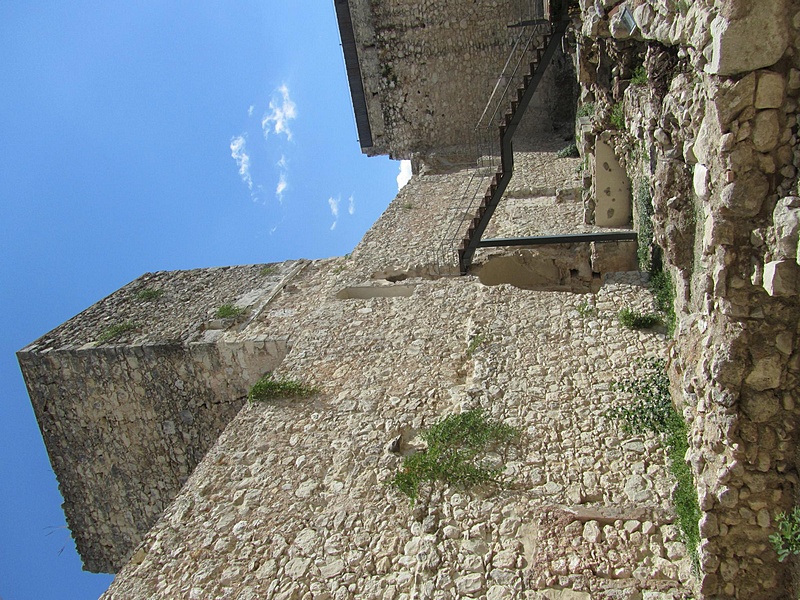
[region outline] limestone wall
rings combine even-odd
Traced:
[[[797,597],[791,581],[797,563],[780,563],[767,537],[775,531],[775,515],[796,505],[798,493],[798,376],[800,364],[797,240],[798,94],[800,90],[800,4],[791,1],[741,2],[626,2],[640,27],[631,39],[617,13],[606,15],[603,3],[582,2],[584,49],[581,65],[584,103],[596,102],[595,122],[607,125],[611,104],[624,102],[625,125],[615,147],[636,187],[643,181],[653,198],[656,241],[665,249],[666,263],[677,285],[677,306],[681,314],[673,351],[672,378],[692,427],[689,459],[695,474],[703,516],[700,524],[703,596],[717,598],[760,598]],[[631,82],[637,61],[646,69],[646,81],[638,85]]]
[[[467,3],[453,2],[422,3],[406,0],[392,0],[381,3],[353,0],[350,6],[374,145],[364,150],[371,154],[389,154],[394,158],[411,158],[412,153],[435,154],[456,162],[471,162],[475,153],[472,131],[501,72],[518,30],[506,27],[514,20],[514,1],[481,0]]]
[[[652,301],[638,273],[610,276],[597,295],[525,290],[508,285],[485,287],[471,277],[439,277],[412,271],[440,226],[465,173],[416,175],[350,256],[313,262],[245,329],[229,339],[243,341],[269,332],[294,341],[277,373],[320,387],[318,396],[247,405],[232,422],[109,589],[104,598],[415,598],[642,598],[687,598],[692,590],[691,566],[674,521],[665,453],[655,435],[626,435],[603,414],[626,400],[611,388],[613,382],[633,374],[637,357],[666,355],[666,341],[663,334],[622,329],[615,316],[622,305],[649,311]],[[437,485],[413,507],[406,497],[383,483],[397,471],[403,456],[423,447],[418,431],[450,413],[474,407],[524,430],[520,442],[501,458],[514,482],[505,490],[491,487],[468,491]],[[545,160],[528,157],[541,167],[545,183],[565,180],[552,153]],[[342,290],[375,285],[380,293],[341,294]],[[547,213],[529,212],[529,218],[540,221]],[[467,352],[476,334],[485,340]]]
[[[244,324],[233,319],[221,320],[213,316],[219,305],[232,301],[249,308],[250,318],[299,265],[288,263],[275,265],[146,274],[20,351],[18,357],[33,405],[63,497],[66,517],[87,570],[113,573],[127,561],[133,548],[170,502],[212,444],[241,407],[249,387],[265,372],[276,368],[287,351],[288,341],[265,335],[238,342],[225,341],[221,335]],[[97,341],[112,323],[136,323],[134,328],[102,343]],[[140,293],[144,289],[162,291],[161,295],[146,300]]]

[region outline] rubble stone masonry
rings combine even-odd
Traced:
[[[375,145],[369,152],[416,158],[414,176],[350,255],[325,260],[145,275],[21,351],[20,362],[64,497],[69,522],[88,569],[121,571],[104,598],[373,599],[454,598],[556,600],[798,597],[798,558],[781,562],[769,541],[778,514],[797,505],[800,398],[800,188],[800,0],[578,0],[556,73],[546,75],[529,120],[514,139],[516,173],[488,230],[494,236],[595,232],[604,163],[631,182],[633,226],[639,230],[642,256],[661,262],[676,286],[677,329],[670,340],[663,330],[633,331],[619,325],[619,309],[653,310],[653,301],[629,243],[479,250],[470,276],[452,277],[438,248],[469,182],[470,132],[508,53],[511,2],[430,2],[355,0],[349,3]],[[444,416],[477,407],[523,432],[516,445],[490,458],[504,468],[509,484],[466,490],[436,484],[415,505],[386,483],[407,455],[425,447],[418,433]],[[628,434],[607,415],[630,400],[614,383],[637,377],[639,358],[666,359],[674,399],[690,427],[688,453],[701,507],[699,570],[694,569],[677,525],[664,441],[653,433]],[[576,89],[562,84],[572,59],[579,88],[577,139],[582,158],[557,158],[556,151],[568,143],[556,120],[540,118],[553,103],[571,101]],[[272,371],[319,388],[314,397],[245,404],[247,389],[264,371]],[[237,319],[217,319],[213,312],[226,302],[245,309]],[[103,342],[110,325],[128,323],[127,331]],[[165,291],[149,301],[138,295],[146,287]],[[646,253],[649,229],[660,252]],[[598,141],[608,155],[596,161]]]

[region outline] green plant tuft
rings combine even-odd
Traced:
[[[686,16],[689,10],[690,6],[688,0],[674,0],[674,9],[679,12],[682,16]]]
[[[229,318],[236,318],[240,316],[245,312],[244,308],[234,306],[233,304],[227,303],[219,307],[214,315],[218,318],[226,319]]]
[[[258,380],[252,387],[247,396],[249,402],[264,401],[278,398],[299,397],[307,397],[318,393],[319,389],[313,386],[308,386],[300,382],[291,379],[281,378],[275,378],[272,373],[267,373]]]
[[[589,103],[582,104],[577,110],[576,116],[580,118],[581,117],[587,117],[594,116],[596,111],[596,107],[595,103]]]
[[[136,295],[137,299],[143,301],[149,301],[157,299],[164,295],[164,289],[145,288],[138,291]]]
[[[574,142],[557,152],[557,158],[579,158],[580,156],[577,146]]]
[[[676,323],[676,316],[674,308],[675,296],[675,291],[673,283],[669,273],[662,270],[651,272],[650,284],[650,288],[653,295],[656,307],[664,316],[663,319],[667,329],[667,335],[672,336],[674,332]]]
[[[466,353],[467,353],[467,356],[471,358],[475,351],[486,341],[486,337],[481,333],[476,333],[470,340]]]
[[[648,272],[652,271],[653,265],[651,255],[651,248],[653,244],[654,237],[653,224],[652,220],[654,212],[649,185],[645,179],[640,179],[634,195],[635,198],[638,228],[637,256],[640,270]]]
[[[275,265],[266,265],[261,268],[259,272],[261,276],[268,276],[276,273],[278,269]]]
[[[107,342],[121,336],[125,333],[135,330],[139,327],[137,323],[130,321],[126,321],[112,325],[105,329],[98,339],[98,344]]]
[[[426,443],[428,448],[405,458],[398,473],[388,483],[410,498],[412,505],[418,497],[421,485],[438,481],[465,489],[476,485],[489,483],[502,484],[500,478],[505,466],[487,466],[485,459],[485,454],[499,444],[508,444],[520,435],[519,429],[486,418],[481,409],[474,409],[460,414],[448,416],[419,434]]]
[[[669,383],[664,359],[638,359],[634,364],[640,369],[636,377],[616,383],[613,388],[631,395],[633,400],[628,405],[606,411],[606,417],[619,421],[624,432],[630,433],[655,432],[664,439],[668,454],[670,471],[677,481],[672,498],[685,544],[695,567],[699,567],[697,548],[700,540],[699,529],[700,510],[693,476],[685,458],[688,447],[688,430],[685,422],[672,403],[669,390]]]
[[[776,517],[777,532],[768,537],[778,555],[780,563],[784,561],[791,555],[800,555],[800,506],[795,506],[790,514],[781,512]]]
[[[585,300],[577,305],[576,309],[579,314],[583,319],[590,315],[593,314],[595,309],[588,303],[589,302]]]
[[[631,80],[631,84],[635,86],[642,86],[647,85],[648,81],[648,77],[646,69],[643,64],[635,69]]]
[[[624,109],[623,105],[620,101],[619,103],[614,104],[611,111],[610,122],[613,127],[620,130],[624,129],[625,125],[624,113]]]
[[[650,329],[663,323],[661,316],[654,313],[642,313],[636,310],[627,308],[622,308],[618,314],[618,319],[621,325],[630,329]]]

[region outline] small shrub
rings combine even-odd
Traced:
[[[500,477],[505,467],[487,467],[484,460],[486,452],[501,443],[509,443],[520,435],[519,429],[486,418],[479,408],[459,414],[448,416],[419,434],[427,445],[426,449],[405,458],[398,473],[388,483],[410,498],[412,505],[418,497],[421,485],[438,481],[462,488],[468,488],[476,485],[490,483],[500,484]]]
[[[300,397],[307,397],[316,394],[319,390],[315,387],[306,385],[300,382],[291,379],[279,378],[275,378],[270,372],[261,377],[253,386],[249,392],[247,398],[249,402],[264,401],[277,398]]]
[[[682,16],[686,16],[689,10],[690,6],[688,0],[675,0],[674,4],[675,8]]]
[[[466,352],[467,356],[471,358],[475,351],[486,341],[486,337],[480,333],[476,333],[471,339]]]
[[[585,300],[577,305],[576,309],[580,316],[584,318],[594,313],[594,308]]]
[[[157,299],[164,295],[164,289],[145,288],[136,293],[137,300],[145,301],[149,301]]]
[[[576,144],[574,142],[561,150],[557,152],[557,158],[578,158],[580,155]]]
[[[611,111],[610,122],[613,127],[617,129],[624,129],[625,125],[624,114],[624,109],[623,105],[620,101],[619,103],[614,104]]]
[[[627,308],[622,308],[618,314],[618,319],[621,325],[630,329],[649,329],[662,324],[662,319],[658,314],[652,313],[642,313],[636,310]]]
[[[226,303],[219,307],[214,315],[218,318],[226,319],[229,318],[234,318],[238,317],[244,313],[246,309],[239,307],[237,307],[230,303]]]
[[[114,324],[105,329],[98,339],[98,344],[107,342],[119,337],[125,333],[138,329],[138,324],[131,321],[125,321],[125,322]]]
[[[673,335],[676,323],[676,316],[674,308],[675,296],[675,291],[673,283],[669,273],[659,270],[651,273],[650,284],[650,288],[653,295],[656,307],[664,316],[663,320],[669,336]]]
[[[700,510],[692,472],[684,458],[688,448],[688,430],[685,422],[672,403],[669,390],[669,382],[664,359],[639,359],[634,363],[638,368],[637,376],[614,384],[614,389],[632,395],[632,400],[628,405],[606,411],[606,417],[619,421],[624,432],[639,433],[651,431],[663,437],[668,454],[670,471],[677,482],[672,498],[685,544],[695,568],[699,568],[697,549],[700,540],[699,529]]]
[[[267,265],[263,267],[262,267],[259,272],[261,276],[268,276],[276,273],[278,269],[277,268],[276,266],[272,265]]]
[[[638,226],[637,256],[640,270],[650,272],[653,267],[651,255],[651,248],[653,244],[654,236],[652,217],[654,213],[649,185],[645,179],[641,179],[636,189],[634,196],[635,197]]]
[[[770,541],[779,557],[779,561],[783,562],[791,555],[800,555],[800,506],[796,506],[788,515],[785,513],[779,513],[776,518],[777,532],[769,536]]]
[[[576,114],[577,117],[585,117],[594,116],[596,109],[596,105],[593,103],[585,103],[578,108]]]
[[[647,85],[648,81],[648,77],[646,69],[643,64],[635,69],[633,76],[631,80],[631,84],[635,86],[642,86]]]

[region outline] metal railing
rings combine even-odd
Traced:
[[[520,26],[534,21],[545,20],[550,20],[550,4],[549,0],[512,0],[512,20],[509,26]]]
[[[533,49],[540,47],[543,37],[552,31],[549,20],[542,20],[543,16],[549,16],[549,4],[543,0],[515,0],[519,10],[514,14],[529,24],[522,25],[502,72],[495,85],[484,110],[474,130],[477,159],[477,166],[470,175],[458,202],[455,206],[439,246],[435,251],[434,263],[441,274],[449,273],[459,266],[458,246],[464,238],[470,223],[474,218],[493,177],[513,168],[511,155],[504,158],[507,164],[503,164],[503,147],[504,135],[500,130],[501,125],[505,126],[506,112],[515,110],[519,90],[525,87],[524,78],[530,75],[530,66],[534,58]],[[508,131],[509,137],[514,131]]]

